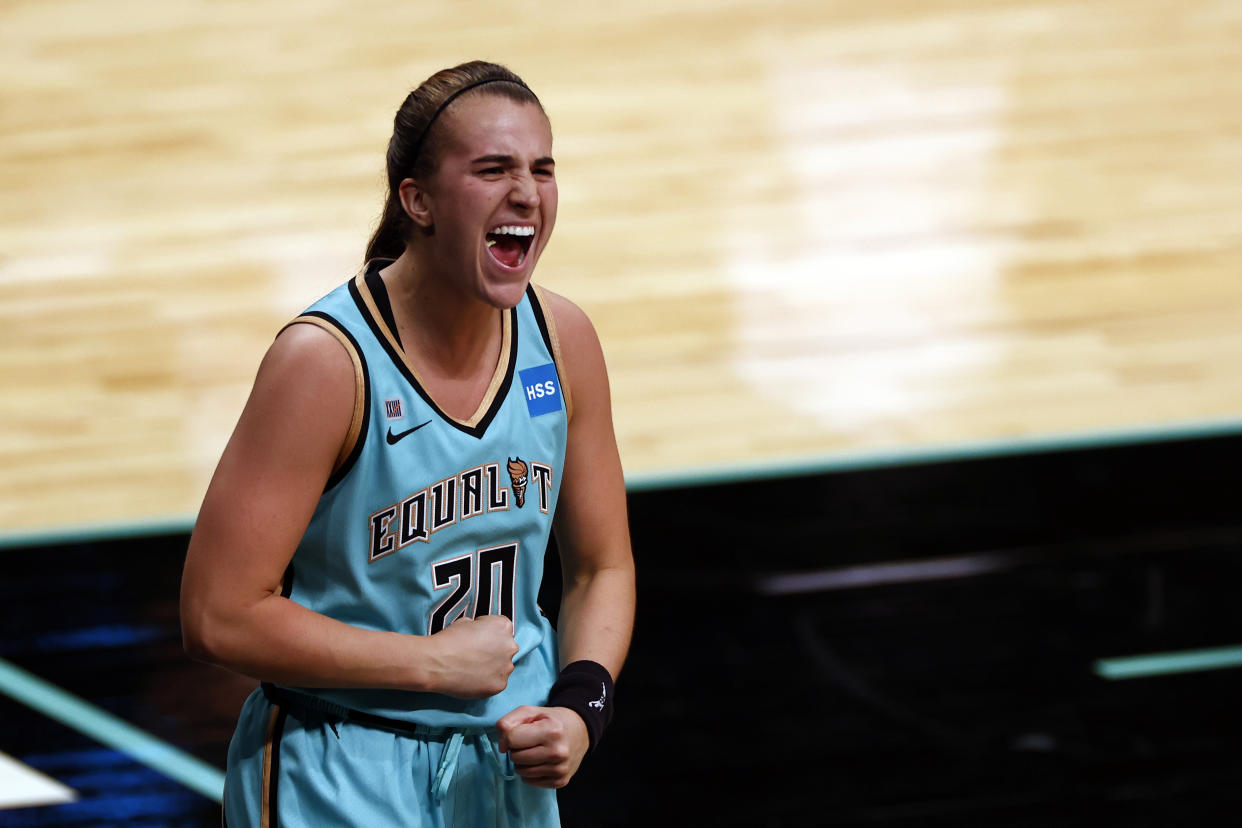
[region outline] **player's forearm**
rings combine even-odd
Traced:
[[[612,567],[602,568],[567,580],[563,593],[558,628],[560,659],[561,666],[583,659],[595,661],[607,668],[614,678],[619,674],[629,649],[633,626],[635,606],[635,572],[631,561]]]
[[[424,663],[428,638],[361,629],[317,613],[274,594],[247,606],[194,607],[192,603],[182,612],[184,643],[190,656],[265,681],[304,687],[359,687],[410,689],[415,690],[430,689]]]

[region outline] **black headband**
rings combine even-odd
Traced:
[[[457,98],[463,94],[475,88],[486,84],[502,82],[515,84],[534,94],[521,80],[510,78],[489,78],[470,83],[455,91],[444,100],[435,111],[427,123],[416,142],[412,160],[416,164],[420,154],[423,143],[433,124],[445,109]]]

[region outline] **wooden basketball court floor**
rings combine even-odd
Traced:
[[[0,4],[0,366],[5,386],[0,408],[0,542],[7,573],[21,573],[28,551],[187,530],[265,348],[282,323],[354,271],[382,200],[382,158],[394,110],[410,87],[439,67],[479,56],[509,64],[539,92],[554,125],[561,216],[536,280],[580,303],[594,319],[608,358],[618,437],[631,490],[640,492],[840,470],[1237,434],[1242,423],[1242,2],[836,2],[508,3],[4,2]]]

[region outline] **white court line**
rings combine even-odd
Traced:
[[[75,791],[59,782],[50,778],[8,755],[0,751],[0,809],[9,809],[27,807],[57,805],[74,801],[78,798]]]

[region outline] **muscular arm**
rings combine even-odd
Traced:
[[[506,618],[464,622],[432,637],[364,630],[318,614],[280,596],[280,583],[345,440],[354,404],[354,366],[344,347],[325,331],[310,325],[293,325],[277,338],[260,366],[252,393],[214,474],[192,534],[182,579],[181,612],[184,642],[189,655],[264,680],[299,686],[397,688],[438,691],[463,696],[481,696],[499,692],[506,684],[516,646]]]
[[[554,529],[561,558],[564,583],[558,630],[561,666],[583,659],[599,662],[615,677],[619,674],[629,648],[635,608],[635,573],[628,529],[624,482],[612,422],[609,389],[602,350],[593,327],[582,311],[560,296],[545,293],[558,330],[573,407]],[[580,765],[589,743],[585,724],[578,714],[564,707],[522,707],[498,721],[501,749],[509,752],[520,775],[531,785],[558,788],[568,783]]]
[[[629,534],[624,481],[613,428],[609,387],[602,349],[593,327],[582,311],[554,293],[548,297],[560,335],[573,408],[555,527],[557,544],[560,551],[564,585],[558,628],[561,666],[584,658],[601,663],[617,678],[629,648],[635,605],[635,574]]]

